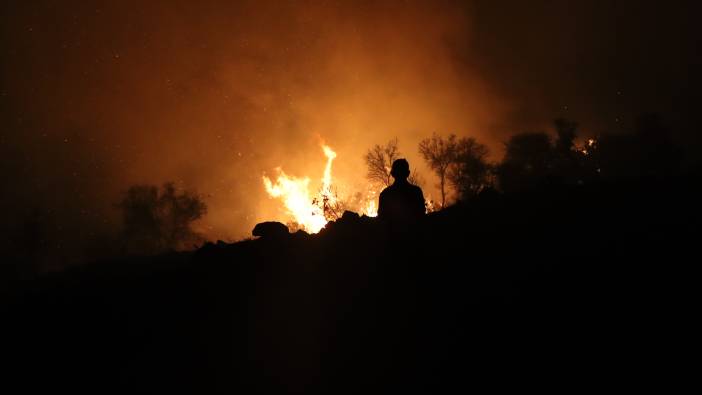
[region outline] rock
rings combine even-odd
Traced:
[[[253,236],[259,236],[263,238],[280,238],[284,237],[289,236],[289,231],[286,225],[279,222],[271,221],[259,223],[255,226],[252,232]]]
[[[344,211],[343,216],[342,214],[341,220],[344,222],[357,222],[360,218],[359,214],[355,212],[350,211],[346,210],[348,211]]]
[[[294,233],[295,236],[299,238],[301,237],[305,237],[309,236],[309,234],[303,230],[301,228]]]

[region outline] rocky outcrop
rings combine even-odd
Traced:
[[[279,222],[273,221],[258,223],[254,228],[252,232],[253,236],[258,236],[262,238],[268,238],[272,239],[286,237],[290,235],[289,231],[287,226]]]

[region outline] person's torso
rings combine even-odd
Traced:
[[[423,202],[420,202],[421,193],[418,187],[410,184],[394,184],[382,191],[381,198],[382,209],[381,216],[388,219],[399,220],[413,219],[422,214],[421,209],[423,206]]]

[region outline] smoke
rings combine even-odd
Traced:
[[[42,3],[5,5],[2,15],[2,44],[5,54],[2,64],[3,165],[11,176],[2,193],[16,205],[14,224],[23,223],[26,212],[51,210],[58,224],[71,224],[72,233],[52,231],[51,243],[73,244],[78,252],[90,237],[75,237],[75,232],[94,232],[93,228],[116,229],[120,221],[113,205],[130,185],[142,183],[159,184],[168,180],[203,194],[210,210],[198,229],[211,239],[236,239],[247,235],[258,220],[281,219],[281,204],[267,196],[260,178],[281,165],[287,174],[321,179],[324,163],[321,142],[328,144],[338,153],[333,176],[351,190],[363,184],[365,171],[361,156],[371,146],[398,136],[403,155],[431,181],[432,177],[417,155],[417,142],[433,132],[472,136],[490,146],[497,160],[505,137],[522,129],[544,127],[554,116],[565,115],[601,129],[607,125],[593,121],[592,109],[629,93],[620,81],[606,81],[608,67],[600,52],[612,19],[601,16],[602,6],[580,5],[574,9],[590,21],[605,22],[604,33],[582,22],[560,17],[573,11],[551,2],[489,5],[483,3],[390,1],[346,2],[297,1],[201,2],[182,1],[94,4],[46,1]],[[610,123],[618,114],[610,102],[603,111]],[[580,61],[597,74],[594,78],[581,75]],[[601,83],[604,91],[585,88]],[[427,194],[436,194],[430,181]]]

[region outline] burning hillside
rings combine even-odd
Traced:
[[[370,189],[364,193],[358,193],[342,199],[339,194],[338,184],[332,184],[332,164],[337,155],[328,145],[322,145],[322,149],[326,158],[326,163],[320,185],[315,192],[311,192],[311,178],[307,176],[302,177],[288,176],[280,166],[276,170],[278,175],[274,183],[267,175],[262,177],[266,191],[271,197],[280,199],[285,207],[285,211],[289,221],[293,226],[311,233],[317,233],[330,221],[339,218],[345,210],[360,212],[368,216],[377,216],[377,210],[376,199],[378,194],[376,190]]]

